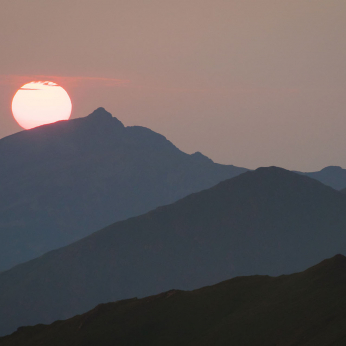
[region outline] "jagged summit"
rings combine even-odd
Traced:
[[[104,108],[100,107],[84,117],[43,125],[37,128],[20,132],[0,140],[0,171],[0,271],[7,269],[16,264],[38,256],[54,248],[66,245],[116,221],[144,213],[161,205],[171,203],[192,193],[200,191],[246,171],[246,169],[196,160],[176,147],[162,135],[142,126],[125,126]]]
[[[202,154],[202,153],[198,151],[196,152],[192,154],[191,153],[191,157],[192,157],[197,160],[201,162],[209,162],[213,163],[212,159],[211,159],[208,157]]]
[[[106,108],[100,107],[99,107],[86,117],[87,119],[91,119],[94,121],[101,122],[108,121],[112,121],[113,125],[114,125],[115,122],[118,126],[124,127],[123,123],[115,117],[111,116],[113,115],[104,109]]]
[[[106,109],[102,107],[98,107],[100,108],[95,109],[92,113],[87,116],[88,118],[95,117],[112,118],[112,114],[105,110]]]

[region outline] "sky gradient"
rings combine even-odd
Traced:
[[[346,0],[167,0],[85,1],[4,0],[0,14],[0,40],[1,48],[0,71],[0,138],[21,130],[11,115],[11,101],[17,89],[24,84],[33,80],[51,80],[62,86],[70,95],[73,105],[72,118],[85,116],[98,107],[103,106],[126,125],[140,125],[148,127],[164,135],[182,150],[190,153],[200,151],[217,162],[252,168],[273,165],[304,171],[318,170],[328,165],[338,165],[346,168],[346,39]]]

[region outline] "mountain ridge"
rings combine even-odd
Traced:
[[[227,345],[232,344],[248,346],[277,345],[325,346],[329,345],[342,346],[346,339],[345,327],[346,316],[342,309],[346,307],[346,299],[344,293],[346,286],[346,257],[337,255],[299,273],[275,277],[263,276],[238,277],[210,286],[190,291],[172,290],[140,299],[135,298],[99,305],[87,312],[63,321],[57,321],[50,325],[38,325],[31,327],[21,327],[11,335],[0,338],[0,344],[5,346],[20,345],[33,346],[39,344],[43,346],[89,346],[99,344],[105,346],[116,345],[178,345],[187,346],[202,345]]]
[[[52,322],[57,319],[63,319],[88,310],[99,303],[129,298],[134,296],[141,297],[154,294],[174,288],[186,290],[213,284],[231,277],[242,275],[267,274],[271,275],[288,274],[300,270],[336,253],[346,253],[346,196],[339,192],[315,180],[280,168],[270,167],[247,172],[204,191],[192,194],[172,204],[160,207],[148,213],[113,224],[77,242],[60,249],[52,251],[39,258],[17,266],[0,274],[0,319],[4,320],[0,330],[2,334],[11,332],[20,325]]]
[[[142,214],[161,205],[169,204],[192,193],[204,190],[220,182],[245,172],[246,168],[218,164],[199,152],[190,155],[183,152],[163,136],[149,129],[139,126],[125,126],[101,106],[86,117],[45,125],[0,139],[0,193],[2,197],[0,204],[0,271],[6,270],[19,263],[25,262],[49,251],[69,244],[117,221]],[[322,172],[304,173],[334,187],[341,187],[344,180],[346,185],[346,170],[326,170]]]
[[[317,180],[321,182],[326,185],[330,186],[337,190],[341,190],[345,188],[346,188],[346,170],[339,166],[327,166],[319,171],[313,172],[302,172],[294,171],[297,173],[305,175]]]
[[[149,129],[138,126],[125,127],[122,123],[103,108],[99,108],[87,117],[57,122],[15,134],[0,140],[0,188],[1,199],[0,204],[0,271],[43,254],[52,249],[66,245],[116,221],[144,213],[160,205],[171,203],[193,192],[200,191],[226,179],[246,171],[246,169],[216,164],[204,157],[184,153],[163,136]]]

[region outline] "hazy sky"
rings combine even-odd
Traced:
[[[200,151],[217,162],[252,168],[271,165],[306,171],[318,170],[328,165],[346,165],[346,0],[113,0],[107,1],[97,0],[2,0],[0,15],[0,138],[21,130],[12,117],[10,108],[13,95],[20,86],[32,80],[52,80],[63,86],[70,94],[73,104],[72,118],[86,116],[99,106],[103,106],[126,125],[140,125],[148,127],[164,135],[182,150],[189,153]]]

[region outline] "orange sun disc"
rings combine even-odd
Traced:
[[[15,94],[12,101],[12,112],[15,119],[22,128],[29,129],[42,125],[51,123],[62,120],[68,120],[70,117],[72,109],[72,105],[70,97],[64,89],[56,83],[48,81],[38,81],[25,84]]]

